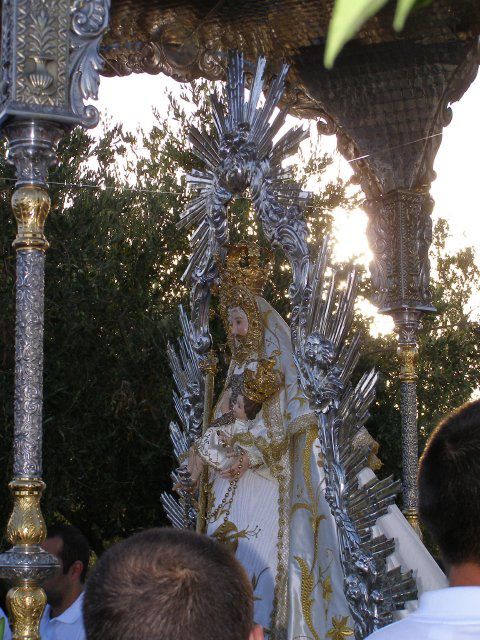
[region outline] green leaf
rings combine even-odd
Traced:
[[[417,8],[430,4],[432,0],[397,0],[396,10],[393,24],[395,31],[400,31],[404,28],[406,20],[411,11]]]
[[[386,4],[388,0],[336,0],[333,11],[328,31],[324,59],[324,64],[326,68],[332,68],[336,58],[345,44],[353,37],[367,20],[374,15]]]

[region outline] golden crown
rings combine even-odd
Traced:
[[[267,256],[262,260],[260,246],[247,243],[240,243],[236,245],[230,245],[227,250],[227,255],[224,264],[220,264],[217,260],[217,265],[222,286],[239,287],[245,288],[257,295],[261,294],[268,278],[272,259],[272,252],[269,251]]]
[[[243,387],[244,395],[251,400],[262,404],[276,392],[280,388],[281,384],[280,374],[274,370],[275,360],[272,356],[271,358],[259,360],[256,371],[249,369],[244,369]]]

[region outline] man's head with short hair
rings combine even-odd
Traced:
[[[210,538],[188,531],[156,528],[139,533],[109,549],[100,559],[87,585],[84,604],[84,620],[88,640],[186,640],[209,640],[216,637],[225,640],[259,640],[263,635],[253,624],[253,596],[251,584],[244,570],[230,551]]]
[[[79,577],[81,582],[85,583],[86,574],[88,569],[90,554],[90,549],[88,541],[81,531],[74,526],[62,523],[56,523],[48,528],[47,539],[58,538],[61,542],[58,556],[62,563],[62,570],[65,575],[75,562],[80,561],[83,566]]]
[[[450,565],[457,565],[469,562],[480,564],[480,401],[475,401],[464,405],[443,420],[432,434],[420,461],[418,480],[419,486],[419,514],[421,521],[438,544],[444,560]]]
[[[61,565],[61,573],[50,578],[43,584],[47,597],[48,603],[52,606],[52,610],[58,615],[71,605],[78,596],[82,592],[89,564],[90,550],[87,539],[76,527],[62,523],[57,523],[48,528],[47,537],[42,546],[44,550],[58,558]]]

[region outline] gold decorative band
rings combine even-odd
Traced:
[[[40,507],[40,500],[46,485],[41,479],[26,479],[20,478],[8,483],[14,500],[13,510],[7,526],[6,536],[16,551],[21,550],[28,554],[34,554],[46,535],[46,528]],[[8,592],[6,600],[8,609],[13,623],[13,640],[40,640],[39,629],[40,620],[46,604],[46,597],[44,591],[34,580],[20,579]]]
[[[422,540],[422,534],[419,522],[418,514],[416,509],[412,508],[408,508],[403,511],[404,516],[407,520],[419,537]]]
[[[418,350],[416,345],[412,344],[400,344],[397,350],[400,362],[400,370],[399,377],[402,382],[415,382],[417,379],[417,370]]]
[[[44,233],[45,222],[49,212],[51,203],[49,194],[46,190],[40,187],[32,185],[24,185],[14,191],[12,198],[12,208],[17,221],[18,229],[13,245],[16,249],[27,248],[37,249],[45,251],[49,246]]]
[[[36,582],[25,581],[21,585],[15,586],[9,590],[6,599],[7,607],[12,618],[14,627],[13,640],[40,640],[39,627],[40,622],[46,603],[46,596],[44,590],[34,583]]]
[[[205,375],[210,374],[215,376],[217,371],[218,365],[218,360],[213,349],[210,349],[206,356],[201,360],[199,365],[201,370]]]

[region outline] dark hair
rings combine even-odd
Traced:
[[[88,569],[90,554],[90,549],[89,544],[85,536],[76,527],[62,523],[56,523],[48,528],[47,538],[59,537],[62,541],[62,547],[59,556],[62,561],[63,569],[63,574],[67,573],[71,566],[77,561],[81,561],[83,565],[83,569],[80,578],[81,583],[85,582],[86,574]]]
[[[469,561],[480,563],[480,401],[475,401],[464,405],[443,420],[431,435],[421,459],[418,478],[419,488],[419,514],[421,521],[435,539],[446,562],[450,564],[457,564]]]
[[[156,528],[139,533],[109,549],[100,559],[87,584],[84,601],[84,619],[87,640],[185,640],[209,640],[216,637],[225,640],[247,640],[253,625],[253,596],[251,584],[244,570],[229,550],[210,538],[190,531]]]
[[[249,420],[253,420],[262,408],[262,403],[258,402],[252,400],[246,396],[243,396],[244,404],[244,408],[245,414]]]

